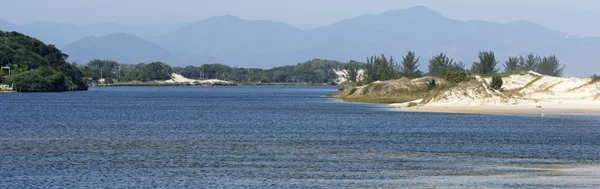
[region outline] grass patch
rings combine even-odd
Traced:
[[[361,93],[362,95],[366,95],[369,94],[369,90],[372,85],[372,83],[370,84],[366,85],[368,86],[363,87]]]
[[[348,95],[352,95],[359,89],[355,88],[352,88],[349,93]]]
[[[539,92],[544,92],[549,93],[551,88],[552,88],[564,82],[565,81],[560,81],[560,82],[553,84],[549,86],[542,90],[536,91]]]
[[[535,83],[536,82],[542,79],[544,77],[542,76],[536,76],[536,78],[530,82],[528,83],[518,91],[521,91],[529,87]]]

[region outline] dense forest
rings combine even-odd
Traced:
[[[73,90],[87,90],[87,85],[80,70],[65,61],[68,56],[52,45],[47,45],[36,39],[17,32],[8,32],[0,31],[0,67],[10,68],[10,74],[6,68],[0,72],[0,82],[12,86],[14,90],[26,92],[66,91]]]
[[[357,62],[345,63],[334,61],[318,59],[314,59],[297,65],[283,66],[270,69],[242,68],[238,68],[220,64],[206,64],[199,66],[176,67],[172,68],[164,63],[158,62],[147,64],[121,64],[117,62],[108,60],[93,60],[84,65],[77,66],[83,71],[85,76],[92,77],[96,79],[101,77],[109,79],[108,81],[118,81],[120,82],[166,80],[170,78],[171,73],[176,73],[190,79],[217,79],[237,82],[243,84],[276,83],[328,84],[334,84],[338,76],[334,70],[337,70],[353,68],[364,69],[366,64]]]

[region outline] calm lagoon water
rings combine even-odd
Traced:
[[[574,166],[596,166],[600,161],[600,115],[475,115],[399,112],[382,105],[342,102],[325,96],[336,91],[334,87],[105,87],[83,92],[51,93],[0,93],[0,188],[374,188],[429,187],[548,188],[600,187],[600,177],[589,176],[570,181],[553,179],[565,176],[548,169]]]

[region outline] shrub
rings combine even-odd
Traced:
[[[433,79],[429,81],[427,86],[428,90],[429,91],[435,89],[437,86],[436,80],[434,79]]]
[[[591,79],[590,83],[595,83],[599,81],[600,81],[600,76],[596,74],[595,73],[592,77],[591,75]]]
[[[497,75],[496,75],[492,77],[492,81],[491,85],[492,89],[496,90],[500,90],[502,89],[503,81],[501,76]]]
[[[456,83],[467,82],[473,79],[470,75],[465,72],[447,72],[443,74],[443,78],[445,79],[449,82]]]

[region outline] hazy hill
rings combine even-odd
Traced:
[[[290,60],[285,56],[291,54],[292,50],[302,48],[304,49],[311,48],[305,45],[305,41],[304,32],[287,24],[278,22],[268,21],[247,21],[234,16],[219,16],[192,23],[173,32],[168,34],[152,38],[150,39],[155,43],[174,51],[195,54],[201,53],[210,55],[230,65],[248,67],[254,67],[267,68],[282,65],[300,62],[299,59]]]
[[[565,74],[570,75],[588,75],[592,73],[587,67],[600,68],[589,59],[594,50],[600,49],[599,39],[569,37],[564,33],[550,30],[538,24],[526,21],[517,21],[509,23],[498,23],[482,21],[461,21],[447,18],[432,10],[425,7],[418,7],[390,11],[375,15],[365,15],[341,21],[328,26],[307,30],[300,30],[283,23],[267,21],[250,21],[231,16],[215,17],[190,24],[172,33],[152,38],[150,40],[168,49],[178,52],[209,54],[229,65],[260,68],[291,64],[314,58],[323,58],[343,61],[354,60],[362,60],[371,55],[383,53],[399,58],[411,49],[421,56],[422,69],[426,69],[427,61],[431,56],[440,52],[446,52],[456,60],[464,61],[468,66],[475,60],[478,51],[493,50],[503,62],[508,56],[529,53],[535,53],[543,55],[555,54],[568,65]]]
[[[187,24],[152,24],[132,26],[127,26],[113,23],[101,22],[84,26],[80,26],[66,23],[41,21],[20,25],[11,23],[5,20],[0,19],[0,30],[11,31],[17,31],[34,37],[46,43],[53,44],[60,47],[67,45],[88,36],[102,36],[115,33],[127,33],[138,36],[143,38],[165,34],[173,31]]]
[[[70,55],[69,60],[81,63],[85,63],[94,59],[103,59],[114,60],[123,63],[135,63],[161,61],[175,65],[183,65],[197,63],[213,63],[217,61],[208,57],[198,57],[187,56],[176,53],[172,53],[155,44],[149,42],[143,39],[133,35],[122,33],[117,33],[99,37],[90,36],[64,47],[64,52]]]

